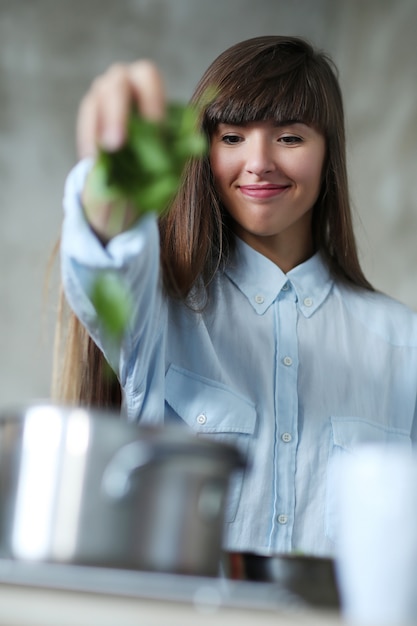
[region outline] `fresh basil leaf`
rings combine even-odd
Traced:
[[[125,329],[131,315],[132,305],[128,292],[118,277],[114,273],[104,272],[95,280],[91,294],[91,300],[105,332],[114,337],[121,337]]]

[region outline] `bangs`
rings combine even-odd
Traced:
[[[203,126],[210,137],[220,123],[240,125],[258,121],[273,121],[278,124],[290,121],[297,121],[312,126],[324,135],[328,135],[334,126],[334,108],[329,101],[328,81],[335,82],[335,78],[327,64],[318,68],[316,63],[311,63],[309,58],[302,54],[296,59],[292,58],[290,63],[282,58],[262,57],[262,62],[256,63],[252,62],[242,67],[236,67],[222,77],[214,89],[217,97],[206,107],[203,118]]]

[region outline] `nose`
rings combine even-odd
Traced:
[[[246,171],[252,174],[259,176],[272,171],[277,168],[273,156],[273,147],[270,141],[264,136],[253,137],[253,138],[248,147],[248,152],[246,162]]]

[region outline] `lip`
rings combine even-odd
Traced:
[[[270,198],[281,194],[286,191],[289,187],[289,185],[271,184],[253,184],[251,185],[243,185],[239,186],[241,193],[246,196],[253,198],[257,198],[261,199],[266,198]]]

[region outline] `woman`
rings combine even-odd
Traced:
[[[296,550],[319,555],[333,554],[335,530],[331,460],[362,441],[410,441],[414,434],[417,369],[417,316],[404,306],[373,290],[361,271],[354,238],[348,195],[342,98],[334,67],[328,57],[297,37],[266,36],[239,43],[220,55],[206,71],[192,99],[197,100],[213,85],[216,95],[202,113],[202,126],[211,143],[207,158],[188,163],[181,188],[168,213],[158,220],[152,215],[137,221],[127,205],[121,233],[110,230],[112,206],[91,192],[88,175],[92,160],[82,160],[67,181],[62,245],[62,275],[66,296],[75,314],[69,339],[66,378],[76,391],[71,400],[105,405],[113,402],[115,390],[98,376],[97,360],[102,351],[117,374],[128,419],[156,423],[166,420],[187,425],[198,433],[237,445],[248,455],[249,467],[232,485],[227,511],[225,543],[229,550],[269,553]],[[144,116],[162,117],[164,108],[163,84],[157,68],[146,61],[126,67],[116,66],[95,82],[80,107],[78,137],[81,155],[92,152],[97,142],[112,151],[123,145],[127,115],[133,98]],[[107,340],[88,295],[100,269],[117,271],[134,299],[134,315],[119,345]]]

